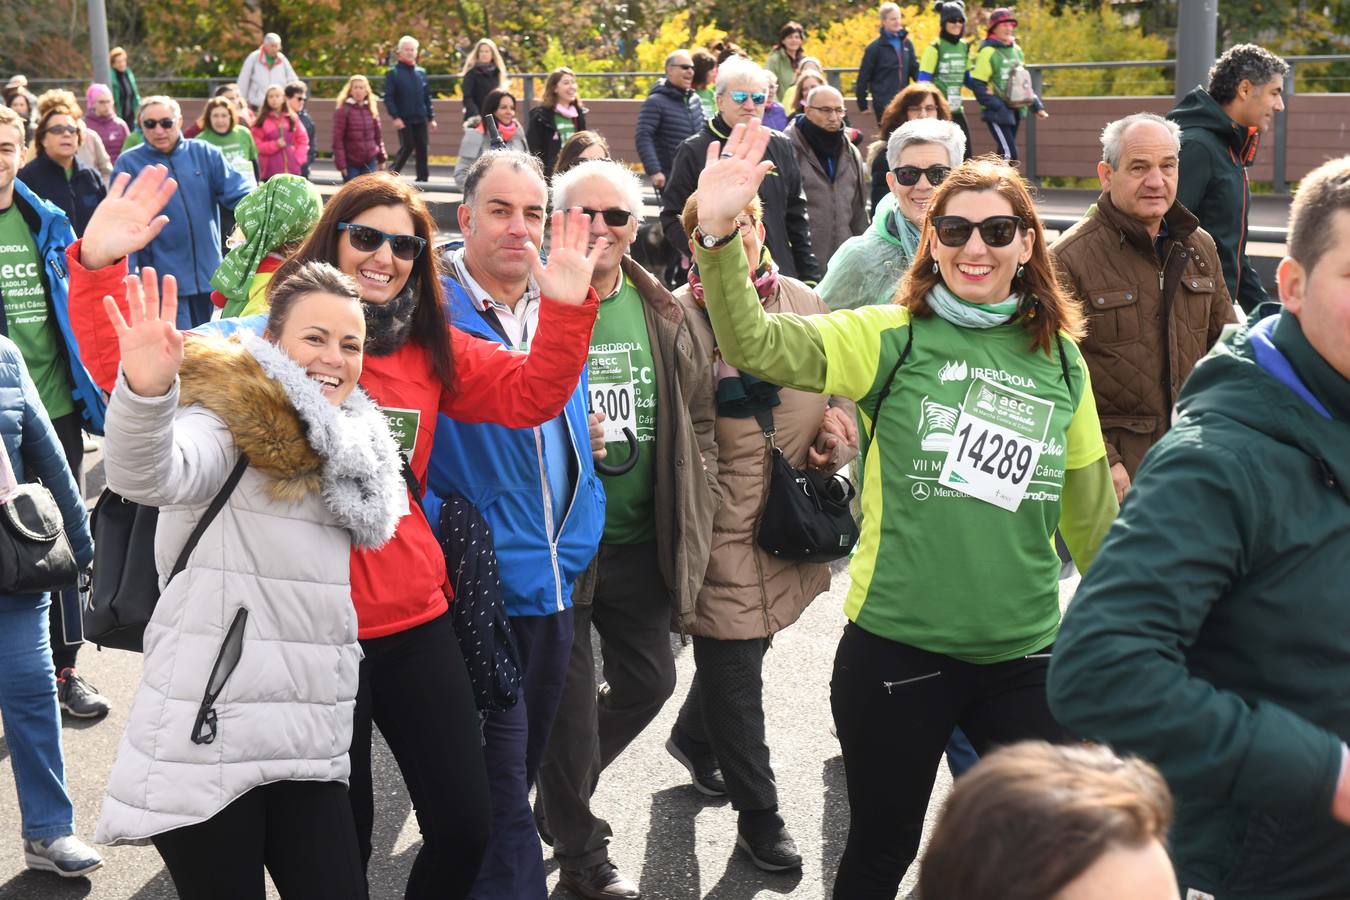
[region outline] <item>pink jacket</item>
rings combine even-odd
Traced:
[[[279,118],[275,115],[265,115],[251,129],[259,154],[260,180],[264,181],[276,174],[299,174],[308,155],[309,139],[307,131],[299,122],[288,117]],[[281,137],[285,137],[286,147],[281,146]]]

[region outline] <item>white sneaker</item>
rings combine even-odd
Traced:
[[[54,838],[24,841],[26,866],[31,869],[49,871],[68,878],[81,877],[100,868],[103,864],[102,856],[73,835],[65,835]]]

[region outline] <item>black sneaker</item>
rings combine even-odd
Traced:
[[[773,827],[761,829],[749,829],[744,826],[738,826],[736,845],[748,854],[754,865],[763,871],[776,872],[800,869],[802,865],[802,858],[794,841],[784,825],[779,824]]]
[[[110,704],[96,688],[79,676],[73,668],[66,667],[57,676],[58,697],[61,708],[70,715],[80,718],[99,718],[107,715],[110,710]]]
[[[691,777],[693,786],[701,793],[710,797],[721,797],[726,795],[727,789],[720,768],[712,754],[700,754],[680,742],[677,733],[673,732],[665,744],[667,752],[687,769]]]
[[[562,867],[559,871],[559,884],[586,900],[640,900],[641,895],[637,886],[619,872],[609,859],[597,865],[578,870]]]

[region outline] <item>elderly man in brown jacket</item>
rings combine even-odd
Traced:
[[[869,223],[867,212],[868,191],[865,181],[866,168],[859,152],[848,138],[844,120],[844,101],[839,91],[827,85],[821,85],[811,91],[806,100],[805,115],[786,129],[798,161],[807,202],[811,242],[823,277],[832,254],[848,239],[865,231]]]
[[[715,515],[720,499],[711,360],[692,336],[688,315],[662,285],[626,254],[641,221],[642,185],[631,171],[606,159],[582,163],[553,180],[553,204],[558,209],[580,206],[592,212],[592,243],[606,237],[610,244],[598,259],[590,282],[601,300],[588,363],[594,447],[597,413],[604,412],[609,420],[604,446],[596,456],[619,468],[637,452],[636,464],[619,473],[600,472],[607,499],[604,531],[597,556],[574,590],[575,625],[572,650],[562,700],[539,772],[536,817],[560,867],[560,883],[582,898],[629,900],[639,897],[639,889],[612,864],[607,851],[611,827],[591,811],[590,801],[602,772],[659,713],[675,686],[675,665],[669,637],[672,625],[691,619],[709,560]],[[605,687],[597,694],[591,626],[600,633]],[[622,434],[624,427],[634,436],[635,452]]]
[[[1097,164],[1103,191],[1095,205],[1053,244],[1051,252],[1089,320],[1088,335],[1080,347],[1089,367],[1117,497],[1122,499],[1146,451],[1168,431],[1176,398],[1189,372],[1220,336],[1223,326],[1237,318],[1225,285],[1214,241],[1189,211],[1176,201],[1180,143],[1180,128],[1159,116],[1142,112],[1110,123],[1102,132],[1103,160]]]

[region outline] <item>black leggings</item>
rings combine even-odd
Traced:
[[[902,879],[916,855],[939,761],[954,727],[960,725],[981,757],[993,747],[1028,739],[1063,741],[1070,737],[1050,716],[1045,687],[1051,647],[1007,662],[985,665],[971,664],[879,637],[849,622],[838,646],[831,686],[831,706],[843,753],[850,810],[849,834],[834,887],[835,900],[894,900]]]
[[[346,788],[341,782],[282,781],[253,788],[206,821],[159,834],[151,840],[164,860],[181,900],[262,900],[266,897],[264,866],[283,900],[365,900],[368,895]]]
[[[431,621],[402,632],[361,642],[365,657],[361,664],[351,751],[351,802],[362,859],[369,864],[374,817],[371,759],[372,722],[378,726],[401,770],[424,841],[411,870],[405,896],[409,898],[463,898],[474,883],[488,842],[491,814],[479,717],[449,612]]]
[[[53,595],[49,624],[49,632],[54,670],[59,675],[63,669],[75,666],[80,643],[66,643],[66,636],[81,637],[84,631],[73,620],[67,628],[66,615],[77,616],[81,607],[77,588],[69,588]],[[81,415],[77,412],[52,420],[53,427],[61,444],[80,496],[84,497],[84,481],[82,474],[84,451]]]

